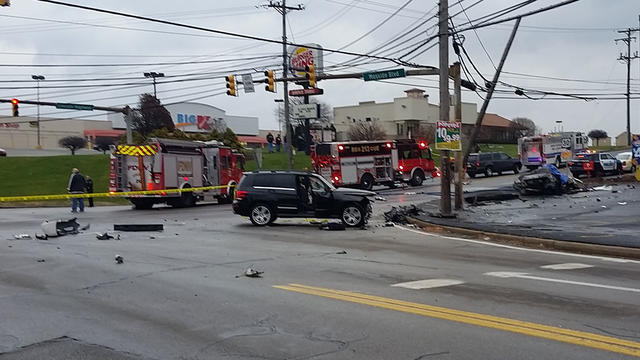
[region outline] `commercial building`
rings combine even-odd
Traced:
[[[625,131],[616,136],[615,139],[616,143],[614,144],[617,146],[629,146],[627,135],[627,132]]]
[[[60,149],[59,140],[68,136],[86,136],[85,132],[99,132],[112,135],[120,131],[114,132],[110,121],[103,121],[80,119],[71,119],[47,118],[41,117],[40,126],[40,143],[43,149]],[[0,119],[0,147],[4,148],[25,149],[35,149],[38,143],[37,132],[37,118],[33,117],[4,117]]]

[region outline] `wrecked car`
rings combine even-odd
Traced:
[[[579,181],[560,172],[554,165],[547,164],[531,172],[519,176],[514,182],[513,186],[521,195],[538,194],[553,195],[578,192],[581,188]]]

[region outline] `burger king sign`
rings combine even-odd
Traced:
[[[290,73],[295,76],[304,76],[305,72],[295,69],[302,69],[308,65],[314,65],[316,73],[322,73],[323,65],[323,58],[322,47],[317,44],[307,44],[300,46],[295,46],[289,47],[290,69]]]

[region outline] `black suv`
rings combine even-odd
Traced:
[[[486,153],[475,153],[469,154],[467,165],[467,172],[470,177],[473,178],[479,173],[484,173],[487,177],[492,176],[495,174],[501,175],[505,171],[512,171],[516,174],[518,174],[522,166],[520,159],[515,159],[504,153],[500,152],[488,152]]]
[[[233,213],[244,216],[248,216],[254,225],[265,226],[275,221],[277,217],[302,218],[310,217],[319,218],[339,218],[346,226],[353,227],[363,226],[370,216],[372,211],[371,202],[368,197],[376,194],[369,191],[345,188],[336,188],[321,176],[314,173],[290,171],[257,171],[249,173],[245,173],[237,186],[233,206]]]

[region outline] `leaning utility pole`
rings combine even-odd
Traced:
[[[486,96],[480,111],[477,116],[476,122],[469,140],[466,150],[464,150],[464,163],[466,164],[470,151],[474,146],[481,127],[482,123],[484,117],[495,88],[498,82],[499,77],[514,39],[521,20],[519,16],[515,23],[508,41],[503,52],[500,62],[497,68],[491,83],[486,85],[488,87]]]
[[[440,0],[439,7],[439,99],[440,103],[439,110],[439,120],[445,122],[449,121],[450,104],[448,85],[449,78],[448,33],[448,0]],[[449,150],[440,150],[442,175],[441,182],[440,216],[451,216],[450,165]]]
[[[283,75],[284,101],[284,112],[286,132],[286,136],[285,147],[288,148],[287,152],[289,168],[293,170],[293,159],[292,155],[293,147],[293,139],[294,135],[289,116],[289,104],[288,83],[287,79],[288,75],[288,61],[287,46],[286,23],[286,15],[288,10],[303,10],[304,8],[300,4],[295,7],[286,7],[286,0],[278,2],[271,1],[266,7],[275,8],[282,16],[282,41],[283,71]]]
[[[454,176],[455,180],[455,210],[463,210],[463,185],[465,170],[463,164],[463,151],[455,151],[455,172]],[[460,62],[454,62],[450,69],[450,74],[454,80],[454,98],[455,102],[454,106],[455,122],[462,122],[462,111],[461,88],[461,71]]]
[[[627,145],[631,144],[630,114],[630,80],[631,64],[631,60],[639,58],[637,51],[632,56],[631,51],[631,41],[636,38],[631,36],[632,32],[640,31],[640,28],[627,28],[629,29],[617,31],[621,33],[627,34],[625,38],[615,39],[616,42],[621,41],[625,42],[627,46],[627,52],[624,56],[621,52],[618,60],[626,61],[627,67],[627,89],[626,93],[627,111]]]

